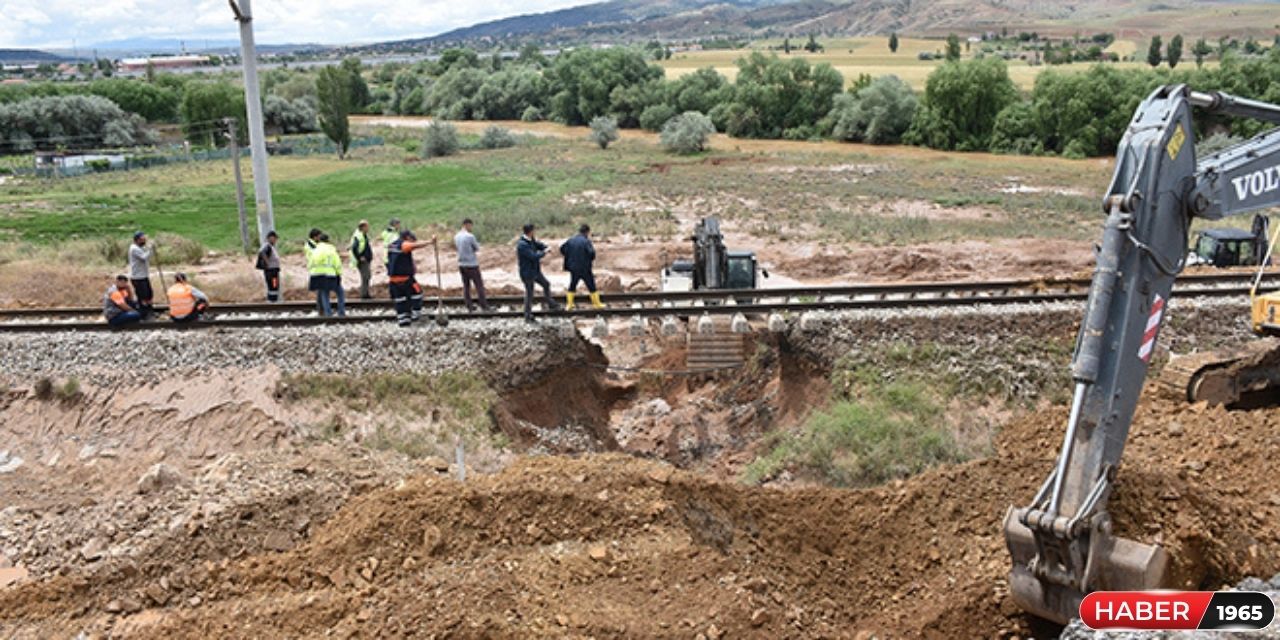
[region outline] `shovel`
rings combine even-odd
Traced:
[[[449,321],[443,310],[443,303],[442,272],[437,238],[433,237],[433,247],[436,265],[437,287],[437,312],[435,318],[435,323],[441,327],[446,327]]]

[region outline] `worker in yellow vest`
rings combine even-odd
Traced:
[[[318,309],[322,316],[333,316],[329,293],[334,292],[337,296],[337,315],[345,317],[345,293],[341,284],[342,262],[336,248],[326,234],[321,233],[317,238],[314,247],[307,253],[307,262],[310,275],[309,290],[316,292]]]
[[[361,281],[359,290],[361,299],[370,299],[371,266],[373,258],[373,253],[368,234],[369,230],[369,223],[365,220],[361,220],[352,236],[350,247],[350,256],[353,267],[357,269]]]
[[[168,289],[169,313],[172,320],[177,323],[185,323],[199,320],[209,306],[209,300],[207,295],[189,284],[186,274],[179,271],[174,277],[174,284]]]

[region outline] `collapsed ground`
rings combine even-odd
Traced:
[[[18,637],[104,633],[145,637],[337,633],[341,634],[827,636],[865,631],[888,636],[962,637],[1054,634],[1018,612],[1008,596],[1000,521],[1007,506],[1027,501],[1052,464],[1064,419],[1065,369],[1079,304],[994,309],[824,314],[792,319],[786,333],[754,335],[747,366],[730,376],[661,376],[683,365],[680,338],[615,334],[598,347],[553,325],[532,329],[517,323],[416,330],[317,328],[266,334],[212,333],[192,342],[165,334],[131,333],[106,346],[97,336],[72,336],[60,343],[5,345],[0,364],[10,388],[0,403],[0,502],[0,580],[0,626]],[[1212,588],[1280,571],[1280,500],[1273,483],[1280,411],[1208,409],[1149,394],[1139,412],[1112,507],[1120,533],[1169,547],[1176,586]],[[810,412],[821,406],[901,422],[905,415],[953,438],[923,473],[880,468],[857,459],[822,459],[826,434]],[[1178,352],[1245,340],[1241,304],[1180,301],[1163,339]],[[459,441],[470,473],[460,484],[453,462]],[[832,484],[874,485],[852,490],[826,488]]]

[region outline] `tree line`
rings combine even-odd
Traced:
[[[570,125],[586,125],[601,117],[612,120],[616,126],[659,131],[681,115],[681,128],[700,130],[708,120],[716,131],[744,138],[827,139],[887,144],[900,142],[947,150],[1096,157],[1113,153],[1136,105],[1159,84],[1179,83],[1280,103],[1280,46],[1260,55],[1237,55],[1227,48],[1218,67],[1131,69],[1098,64],[1078,73],[1044,70],[1028,93],[1017,90],[1003,61],[995,56],[962,61],[957,54],[934,70],[919,94],[898,78],[860,76],[846,88],[846,79],[830,65],[755,51],[739,59],[734,81],[708,67],[669,80],[645,48],[574,49],[547,60],[535,47],[526,47],[516,57],[486,56],[467,49],[450,49],[434,60],[365,68],[355,58],[318,70],[273,69],[263,74],[264,114],[268,125],[284,133],[324,130],[344,151],[350,136],[347,114],[363,112],[431,116],[446,120],[548,120]],[[22,104],[35,98],[64,99],[74,92],[99,97],[149,122],[182,122],[188,138],[197,144],[222,145],[221,118],[244,120],[243,90],[228,79],[158,75],[152,81],[111,79],[77,85],[45,84],[0,87],[0,104]],[[0,126],[5,143],[20,139],[29,148],[41,138],[29,117],[10,116]],[[1238,137],[1255,134],[1262,125],[1242,120],[1201,119],[1201,135],[1222,131]]]

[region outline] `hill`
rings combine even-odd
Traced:
[[[416,48],[461,45],[510,45],[528,41],[549,44],[648,40],[691,40],[722,37],[753,38],[814,33],[830,36],[870,35],[897,32],[918,35],[942,35],[952,31],[973,33],[1003,29],[1031,29],[1064,35],[1090,30],[1115,32],[1133,37],[1174,30],[1208,36],[1225,33],[1270,38],[1277,27],[1277,0],[1251,2],[1174,0],[1155,2],[1136,0],[1081,0],[1047,3],[1036,0],[800,0],[611,0],[549,12],[522,15],[465,27],[431,37],[387,43],[372,48]]]
[[[61,56],[43,51],[32,49],[0,49],[0,64],[13,65],[18,65],[67,62],[70,58],[65,58]]]

